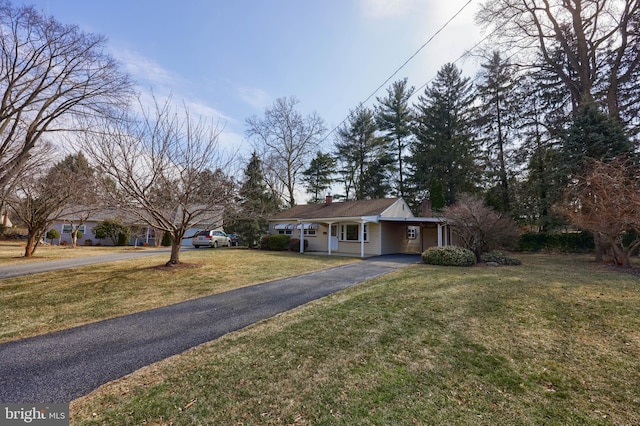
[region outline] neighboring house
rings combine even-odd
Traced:
[[[269,234],[284,234],[301,240],[300,246],[302,250],[304,240],[308,241],[307,251],[318,251],[330,254],[337,252],[357,255],[361,257],[400,253],[420,253],[429,247],[450,245],[452,241],[451,229],[442,219],[433,217],[415,217],[406,203],[402,198],[364,200],[341,202],[333,202],[332,197],[328,195],[324,204],[299,205],[278,213],[269,220]]]
[[[77,207],[72,211],[66,212],[51,225],[50,229],[55,229],[60,233],[60,237],[52,242],[56,244],[72,244],[71,234],[76,227],[82,233],[82,237],[77,240],[77,245],[98,245],[110,246],[114,244],[110,238],[96,239],[92,231],[97,224],[105,220],[119,220],[123,225],[128,226],[136,225],[138,232],[130,238],[129,245],[135,245],[140,246],[144,244],[151,246],[159,245],[161,241],[156,241],[156,234],[160,239],[163,233],[141,223],[139,218],[130,217],[117,209],[109,208],[86,210]],[[191,245],[191,236],[203,229],[222,229],[222,209],[208,215],[195,227],[186,231],[182,245]]]

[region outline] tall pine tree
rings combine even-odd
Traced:
[[[411,169],[411,181],[416,194],[429,193],[432,200],[432,205],[435,209],[445,207],[436,201],[443,200],[446,205],[454,204],[462,193],[471,193],[476,191],[480,175],[477,161],[478,147],[474,134],[474,98],[473,89],[469,78],[463,78],[460,70],[454,64],[448,63],[441,68],[431,86],[427,87],[416,105],[416,116],[413,131],[416,139],[410,150],[411,154],[408,159]]]
[[[269,191],[263,175],[261,161],[256,152],[254,151],[245,171],[245,177],[238,194],[239,207],[238,210],[232,213],[232,219],[228,227],[236,231],[251,249],[258,244],[261,236],[268,232],[268,225],[267,218],[277,211],[278,207],[278,201],[277,196]]]
[[[340,173],[345,192],[344,196],[347,200],[355,198],[357,200],[385,196],[388,187],[389,169],[390,162],[388,158],[389,154],[384,140],[377,135],[378,130],[372,110],[361,106],[350,113],[347,123],[338,129],[338,137],[335,145]]]
[[[325,154],[318,150],[315,158],[311,160],[310,166],[302,172],[302,180],[305,188],[311,196],[310,203],[318,203],[322,201],[327,192],[331,187],[334,181],[333,176],[336,172],[335,159],[329,154]]]
[[[377,98],[379,104],[376,109],[376,119],[378,126],[386,139],[389,147],[393,150],[395,158],[390,159],[395,162],[394,172],[393,193],[401,197],[405,197],[405,181],[406,167],[404,163],[408,141],[411,135],[411,125],[413,114],[409,101],[415,90],[414,86],[407,87],[407,77],[393,83],[387,90],[387,96],[384,98]]]

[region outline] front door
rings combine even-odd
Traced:
[[[337,225],[331,225],[331,236],[329,242],[331,251],[337,251],[338,249]]]

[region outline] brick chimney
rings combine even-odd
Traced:
[[[433,215],[431,202],[429,198],[425,198],[421,203],[421,216],[424,217],[432,217]]]
[[[333,203],[332,202],[333,199],[331,194],[328,194],[326,197],[326,205],[329,206]]]

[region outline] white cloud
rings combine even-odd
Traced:
[[[154,61],[136,52],[126,49],[115,49],[111,52],[115,58],[122,63],[125,70],[135,79],[141,84],[147,84],[152,86],[167,87],[175,86],[179,83],[180,79],[171,72]]]
[[[270,101],[269,96],[267,92],[261,89],[253,88],[239,87],[238,92],[241,98],[244,102],[257,109],[263,110],[268,106]]]
[[[363,14],[366,18],[373,19],[382,19],[394,17],[400,17],[408,15],[415,9],[418,4],[419,0],[360,0],[360,7]]]

